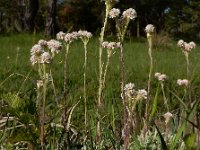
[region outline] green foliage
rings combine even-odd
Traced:
[[[30,57],[29,50],[32,44],[36,43],[37,39],[41,38],[41,35],[34,35],[20,34],[0,37],[0,41],[1,47],[0,56],[3,63],[0,64],[0,105],[3,99],[3,103],[7,106],[2,108],[0,116],[7,117],[8,113],[10,118],[15,117],[15,120],[9,120],[8,124],[0,123],[0,142],[3,147],[13,148],[14,144],[20,141],[25,141],[37,145],[35,149],[40,149],[39,136],[39,120],[36,111],[36,92],[34,88],[36,87],[36,81],[39,77],[36,73],[36,69],[31,66],[28,62]],[[96,104],[95,102],[97,90],[97,55],[98,39],[94,38],[88,46],[88,79],[87,83],[88,97],[88,122],[87,133],[82,125],[84,118],[84,111],[82,78],[83,70],[82,66],[84,61],[83,57],[84,53],[81,42],[77,42],[71,47],[69,55],[69,71],[67,83],[69,92],[68,95],[68,112],[69,120],[68,124],[70,127],[68,134],[63,131],[62,121],[62,103],[56,105],[51,84],[49,90],[47,98],[47,125],[44,127],[47,129],[46,138],[46,146],[53,149],[57,146],[56,141],[60,143],[59,147],[63,148],[63,142],[68,138],[68,143],[72,148],[80,146],[86,147],[96,148],[96,122],[98,118],[96,110]],[[141,137],[144,135],[142,119],[144,110],[145,102],[139,104],[135,114],[138,120],[136,120],[138,126],[136,130],[131,129],[131,140],[130,149],[140,149],[144,148],[143,144],[146,143],[146,147],[165,147],[164,141],[168,147],[171,140],[173,147],[179,147],[183,139],[187,148],[191,146],[194,140],[192,130],[187,137],[185,127],[185,119],[180,122],[176,121],[180,118],[178,114],[179,109],[191,111],[191,109],[187,108],[188,103],[184,98],[184,90],[176,85],[177,78],[183,78],[185,73],[184,59],[181,53],[176,47],[175,42],[172,42],[173,46],[165,51],[154,50],[155,64],[154,72],[159,71],[167,74],[168,78],[167,82],[165,83],[166,97],[169,98],[169,109],[175,114],[173,120],[169,125],[169,131],[167,139],[163,133],[165,133],[165,122],[160,117],[165,113],[161,93],[157,91],[157,81],[152,79],[152,100],[151,107],[154,99],[156,103],[154,109],[155,113],[153,118],[159,130],[153,124],[148,124],[150,130],[146,135],[146,139],[141,140]],[[122,149],[121,138],[121,103],[119,83],[119,53],[117,50],[115,54],[112,58],[111,64],[108,73],[105,90],[103,97],[105,101],[105,109],[102,109],[103,117],[101,120],[102,124],[102,139],[100,143],[100,149],[105,148]],[[147,45],[142,38],[140,41],[133,39],[125,41],[125,69],[126,83],[133,82],[139,87],[145,87],[146,85],[148,70],[148,64]],[[63,71],[62,67],[63,55],[58,55],[54,62],[52,71],[59,103],[62,101],[62,91],[63,81],[62,77]],[[192,97],[198,100],[199,82],[200,78],[198,72],[200,68],[199,61],[199,53],[196,52],[199,48],[191,54],[191,70],[193,70],[192,85],[195,89],[192,93]],[[16,56],[17,52],[16,47],[20,47],[18,61],[16,65]],[[199,108],[197,103],[191,114],[195,114]],[[180,132],[174,133],[178,128]],[[193,125],[186,121],[187,125]],[[6,56],[10,56],[9,60]],[[182,137],[182,133],[186,136]],[[76,107],[77,101],[79,103]]]

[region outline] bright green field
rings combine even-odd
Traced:
[[[30,61],[30,49],[39,39],[44,38],[40,34],[35,36],[28,34],[16,34],[18,35],[0,36],[0,98],[4,98],[10,93],[14,95],[17,94],[23,101],[31,101],[30,106],[26,111],[33,111],[32,115],[35,110],[31,110],[32,107],[36,98],[36,82],[39,78],[36,68],[32,67]],[[180,49],[176,45],[177,41],[174,41],[170,47],[166,48],[164,47],[153,49],[154,64],[153,73],[158,72],[164,73],[169,77],[165,83],[165,93],[168,100],[169,108],[172,111],[176,110],[180,105],[176,98],[173,96],[171,90],[179,96],[183,94],[183,89],[177,86],[177,79],[182,79],[186,78],[186,63],[185,58]],[[76,126],[78,131],[84,128],[84,124],[79,124],[84,121],[83,75],[84,51],[83,44],[79,41],[72,44],[69,54],[67,74],[67,106],[74,106],[79,100],[80,102],[76,109],[72,118],[73,125]],[[141,39],[136,39],[126,40],[124,47],[125,69],[125,83],[134,82],[137,89],[147,89],[147,86],[149,67],[148,46],[145,38]],[[120,120],[121,116],[120,79],[120,70],[119,53],[117,50],[111,59],[106,80],[106,86],[103,93],[104,104],[105,108],[102,114],[106,114],[103,118],[109,123],[113,116],[116,122]],[[99,45],[98,38],[94,38],[89,42],[88,49],[87,82],[86,85],[87,100],[88,118],[90,126],[95,126],[96,111],[97,111],[96,103],[98,87],[98,49]],[[192,83],[192,97],[195,101],[200,95],[198,91],[200,91],[200,49],[197,43],[197,48],[193,50],[189,56],[190,64],[190,75]],[[58,103],[61,101],[63,85],[63,64],[64,52],[60,52],[56,57],[52,65],[52,70]],[[47,111],[50,115],[55,116],[55,121],[59,122],[61,117],[56,116],[58,111],[58,107],[55,107],[56,103],[52,93],[53,91],[50,85],[47,95]],[[158,103],[158,107],[159,117],[167,111],[163,109],[162,93],[160,91]],[[154,97],[158,81],[154,77],[152,80],[152,97]],[[104,62],[105,64],[106,53],[104,51]],[[106,129],[110,125],[105,123]],[[116,112],[112,112],[114,106]],[[95,128],[91,127],[92,131]]]
[[[29,76],[33,81],[37,79],[36,74],[33,69],[31,65],[29,60],[30,56],[30,50],[33,45],[41,38],[43,38],[42,35],[35,36],[27,34],[17,34],[19,35],[0,36],[0,82],[2,82],[10,75],[14,73],[19,74],[25,76],[30,72],[31,75]],[[149,68],[148,61],[147,42],[143,39],[141,40],[137,40],[127,40],[125,44],[125,77],[126,83],[131,82],[135,83],[139,88],[145,88],[148,77],[148,72]],[[186,78],[186,67],[185,58],[180,49],[176,47],[176,41],[174,41],[173,46],[167,48],[153,49],[154,65],[154,72],[159,72],[164,73],[167,75],[170,82],[175,83],[178,78]],[[68,65],[68,77],[73,87],[77,85],[80,89],[81,84],[83,81],[83,71],[84,53],[83,46],[81,42],[75,42],[70,50]],[[88,71],[87,69],[88,83],[92,89],[97,86],[98,76],[98,42],[97,37],[94,41],[94,39],[89,42],[88,51]],[[115,55],[112,56],[110,65],[108,70],[107,83],[106,83],[109,89],[115,91],[119,88],[120,72],[119,56],[119,52],[116,51]],[[189,57],[190,61],[190,65],[191,77],[194,83],[200,82],[200,78],[199,74],[200,70],[200,50],[198,46],[195,50],[193,50]],[[17,91],[21,85],[21,84],[24,79],[25,78],[18,75],[14,75],[14,76],[7,80],[0,88],[1,91]],[[55,65],[53,71],[54,77],[58,83],[58,84],[62,84],[62,56],[65,53],[62,53],[57,56],[57,60],[55,60],[54,65]],[[91,92],[96,92],[94,91],[88,91]]]
[[[38,75],[35,68],[31,66],[29,59],[30,57],[30,49],[39,39],[43,38],[42,35],[18,34],[19,35],[1,36],[0,39],[0,84],[0,92],[3,93],[12,92],[17,93],[20,89],[20,94],[29,96],[34,92],[34,88],[38,79]],[[140,89],[146,89],[147,85],[149,66],[148,49],[146,39],[134,40],[127,40],[125,44],[125,84],[130,82],[135,83],[136,87]],[[164,73],[168,76],[167,85],[168,89],[173,91],[177,89],[176,80],[186,78],[186,65],[185,58],[180,49],[176,45],[176,41],[174,41],[173,46],[166,48],[162,47],[153,50],[154,64],[154,69],[153,73],[158,72]],[[72,44],[69,55],[67,75],[68,75],[68,102],[73,104],[77,101],[83,99],[83,74],[84,52],[82,43],[80,41]],[[90,102],[89,107],[94,107],[98,89],[98,42],[97,38],[90,40],[88,48],[87,84],[87,89],[88,101]],[[117,50],[111,59],[106,80],[106,87],[104,91],[104,100],[110,102],[110,100],[120,101],[120,72],[119,53]],[[192,82],[194,90],[200,89],[199,82],[200,84],[200,50],[198,46],[190,55],[190,67]],[[61,95],[63,84],[63,60],[64,52],[59,54],[53,64],[53,69],[52,69],[57,95]],[[154,78],[151,86],[156,87],[157,82]],[[152,88],[153,92],[156,88]]]

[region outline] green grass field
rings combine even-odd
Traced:
[[[31,66],[30,60],[30,48],[40,39],[45,38],[40,34],[35,35],[27,34],[14,34],[16,35],[0,36],[0,98],[3,99],[8,97],[9,93],[14,95],[17,94],[23,101],[34,101],[36,98],[36,82],[39,78],[35,67]],[[170,91],[172,91],[178,95],[182,93],[183,90],[177,85],[177,79],[181,79],[186,78],[186,65],[185,58],[180,49],[176,45],[177,41],[173,41],[172,46],[166,48],[161,46],[160,48],[153,49],[154,64],[153,73],[158,72],[165,73],[168,77],[165,84],[166,96],[169,101],[169,106],[171,111],[175,111],[177,108],[179,103]],[[80,102],[76,108],[72,117],[72,123],[76,128],[78,130],[83,130],[84,126],[80,123],[84,121],[83,82],[83,73],[84,53],[83,44],[79,41],[72,44],[69,55],[67,74],[67,103],[69,107],[74,106],[79,100]],[[149,68],[148,45],[145,38],[139,39],[126,39],[124,46],[125,70],[125,83],[133,82],[138,89],[147,89],[147,85]],[[109,124],[105,124],[113,119],[113,107],[115,107],[114,117],[116,122],[120,120],[121,107],[120,88],[120,68],[119,53],[117,50],[111,59],[106,80],[106,86],[104,90],[103,95],[105,109],[103,113],[105,122],[104,125],[109,128]],[[90,127],[95,124],[94,120],[96,112],[96,101],[97,97],[99,72],[98,67],[98,51],[99,43],[98,38],[94,38],[89,42],[88,49],[88,60],[86,86],[86,90],[88,102],[88,115]],[[189,56],[190,64],[190,73],[192,84],[192,96],[195,100],[199,95],[200,85],[200,49],[197,44],[197,48],[193,50]],[[56,90],[58,101],[62,101],[58,98],[62,95],[63,85],[63,63],[64,53],[60,52],[56,57],[52,65],[52,72]],[[53,96],[47,96],[49,105],[47,109],[49,111],[49,115],[55,115],[55,120],[61,120],[56,114],[58,108],[53,106],[57,105]],[[163,106],[162,96],[159,96],[158,104],[159,116],[165,113]],[[158,81],[153,78],[152,83],[152,97],[154,97]],[[53,90],[50,88],[47,95],[51,95]],[[34,103],[30,103],[30,107],[35,105]],[[104,51],[104,57],[107,55]]]
[[[1,59],[0,68],[0,78],[2,83],[9,75],[14,73],[19,74],[26,76],[31,70],[32,75],[36,74],[30,62],[30,50],[33,45],[41,38],[43,38],[42,35],[19,34],[17,35],[2,36],[0,39],[0,61]],[[137,86],[142,87],[147,87],[146,83],[148,78],[149,65],[147,64],[149,63],[148,52],[147,53],[148,47],[147,43],[144,39],[140,40],[134,39],[132,40],[127,40],[125,44],[125,77],[126,83],[130,82],[134,82]],[[163,47],[159,48],[153,50],[154,64],[154,72],[159,72],[167,74],[170,81],[175,83],[178,78],[186,78],[186,65],[184,56],[181,51],[176,45],[176,41],[174,41],[172,46],[168,48]],[[70,50],[69,59],[68,66],[69,64],[68,76],[70,81],[76,83],[80,85],[82,82],[84,54],[83,46],[81,42],[75,42]],[[88,52],[88,80],[88,84],[94,84],[90,86],[94,86],[98,80],[98,46],[99,44],[97,38],[89,41]],[[119,52],[115,51],[117,52],[112,56],[111,61],[109,68],[107,82],[107,86],[115,87],[117,90],[117,85],[119,85],[120,73]],[[199,81],[200,62],[199,64],[200,56],[200,51],[198,46],[190,55],[190,63],[191,77],[194,83]],[[6,92],[9,88],[12,91],[16,91],[20,88],[21,83],[24,79],[23,77],[16,75],[9,79],[1,86],[1,90],[5,89]],[[61,66],[63,62],[62,57],[63,54],[59,54],[56,59],[54,72],[54,76],[59,83],[62,84],[62,72],[63,68],[59,66]],[[37,76],[35,79],[31,77],[33,81],[37,79]],[[13,83],[13,78],[17,79]]]

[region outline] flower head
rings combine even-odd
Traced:
[[[111,9],[111,11],[109,13],[109,17],[111,18],[115,18],[119,16],[120,12],[120,10],[116,8],[115,8]]]
[[[124,17],[122,18],[127,18],[132,20],[133,18],[134,20],[137,16],[137,14],[135,10],[136,9],[130,8],[126,10],[125,10],[122,15]]]
[[[56,40],[53,39],[47,42],[48,49],[49,48],[50,49],[52,53],[56,53],[54,52],[59,53],[60,51],[62,46],[60,42]]]
[[[156,71],[155,76],[158,80],[163,82],[163,80],[164,82],[167,78],[166,74],[162,74],[158,72],[157,73]]]
[[[177,44],[177,46],[183,50],[183,52],[192,52],[190,51],[196,47],[196,44],[192,41],[189,43],[182,41],[184,40],[179,40]]]
[[[65,34],[64,39],[64,40],[66,43],[70,43],[77,39],[78,39],[79,35],[77,32],[71,32],[73,33],[69,33]]]
[[[185,44],[183,40],[179,40],[177,44],[178,47],[183,48],[185,47]]]
[[[138,93],[137,98],[140,99],[147,99],[147,91],[144,89],[140,89],[142,90],[138,90]]]
[[[79,37],[84,38],[88,38],[88,39],[92,37],[92,36],[91,32],[85,31],[86,30],[82,31],[84,30],[79,30],[78,33]]]
[[[106,49],[116,49],[121,47],[121,43],[119,42],[111,42],[105,41],[102,43],[102,47]]]
[[[173,116],[170,112],[168,112],[163,115],[163,116],[165,119],[165,123],[167,124]]]
[[[43,47],[47,46],[47,41],[46,41],[42,39],[38,41],[38,44],[42,47]]]
[[[145,32],[151,34],[155,32],[155,28],[154,25],[150,24],[148,24],[145,28]]]
[[[196,48],[196,44],[192,41],[188,44],[190,45],[192,49]]]
[[[51,57],[49,53],[47,52],[45,52],[41,54],[41,62],[40,63],[48,64],[51,63]]]
[[[58,40],[64,40],[65,34],[63,31],[61,31],[57,33],[56,38]]]
[[[36,44],[32,47],[31,51],[31,55],[34,55],[39,56],[43,51],[41,45],[37,44]]]
[[[178,78],[177,83],[179,86],[183,86],[187,87],[189,85],[189,81],[186,79],[181,79],[183,80],[179,79]]]
[[[134,83],[129,83],[125,85],[124,90],[125,96],[132,99],[133,97],[134,99],[137,95],[137,92],[136,92]]]
[[[32,65],[34,65],[40,62],[40,60],[38,56],[34,55],[33,54],[30,58],[30,61]]]

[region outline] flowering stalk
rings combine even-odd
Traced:
[[[107,1],[105,2],[106,6],[106,13],[105,15],[103,27],[102,27],[100,35],[100,40],[99,55],[99,82],[98,97],[98,106],[101,106],[101,99],[102,93],[103,81],[102,77],[103,73],[103,69],[102,56],[102,48],[101,46],[104,40],[105,29],[107,25],[109,12],[111,8],[111,6]]]
[[[165,95],[164,86],[164,82],[167,78],[166,74],[162,74],[158,72],[157,73],[156,71],[155,76],[158,80],[161,85],[161,89],[163,94],[164,103],[167,109],[168,112],[169,110],[169,108],[167,103],[167,99]]]
[[[148,113],[148,109],[150,101],[150,94],[151,86],[151,82],[153,67],[153,63],[152,50],[153,46],[152,41],[152,37],[155,29],[153,25],[152,24],[148,24],[145,29],[145,30],[147,34],[147,38],[149,46],[148,53],[150,61],[149,63],[150,63],[149,73],[148,77],[148,81],[147,94],[147,98],[148,102],[146,104],[146,109],[145,116],[147,120],[148,115],[147,117]]]
[[[192,103],[191,96],[190,77],[189,62],[189,54],[192,50],[193,49],[196,47],[196,44],[192,41],[188,43],[184,42],[183,40],[179,40],[177,44],[178,47],[180,47],[185,56],[186,62],[186,66],[187,78],[189,83],[188,88],[189,98],[190,104]]]
[[[45,142],[44,135],[44,128],[45,116],[45,112],[46,98],[47,87],[48,77],[45,75],[47,75],[46,72],[46,66],[47,65],[43,64],[43,84],[44,82],[43,89],[43,97],[42,112],[41,127],[41,144],[42,150],[46,149],[45,148],[45,145],[44,140]]]
[[[63,120],[64,130],[67,131],[67,107],[66,103],[67,99],[67,64],[69,49],[70,45],[68,42],[66,45],[65,43],[65,48],[66,52],[65,50],[64,66],[64,84],[63,86],[64,90],[63,88],[64,92],[64,115]],[[65,143],[64,144],[65,146]]]
[[[89,40],[92,36],[93,35],[89,32],[87,31],[83,31],[81,30],[77,32],[79,33],[78,34],[82,41],[84,45],[84,57],[85,55],[84,60],[84,76],[83,74],[84,78],[84,107],[85,113],[84,111],[85,115],[85,128],[87,128],[87,102],[86,87],[86,80],[87,64],[87,45],[89,41]]]
[[[143,90],[137,90],[135,89],[135,85],[132,83],[128,83],[130,84],[126,84],[124,88],[125,98],[125,108],[127,111],[127,117],[124,123],[124,126],[122,132],[122,137],[124,141],[123,142],[123,149],[126,150],[129,148],[130,138],[130,134],[131,124],[133,121],[134,117],[134,113],[136,106],[137,102],[139,101],[147,98],[147,94],[146,90],[142,89]],[[134,123],[132,127],[134,128]]]
[[[129,135],[130,130],[129,125],[126,124],[129,122],[130,122],[130,118],[127,118],[128,113],[126,109],[125,99],[124,86],[124,80],[125,82],[124,75],[124,52],[123,45],[125,34],[126,33],[129,22],[137,17],[137,14],[135,10],[131,8],[128,9],[124,11],[121,17],[122,18],[116,19],[119,15],[120,14],[120,10],[115,8],[113,8],[110,12],[109,14],[110,18],[114,18],[116,22],[116,27],[118,35],[118,39],[121,44],[120,47],[120,53],[121,71],[121,93],[123,108],[123,120],[122,118],[123,125],[123,129],[122,133],[123,141],[125,146],[124,149],[125,149],[129,148],[127,146],[129,142]]]
[[[87,43],[84,43],[85,55],[84,70],[84,76],[83,74],[84,78],[84,96],[85,110],[85,128],[87,125],[87,105],[86,90],[86,78],[87,64]]]

